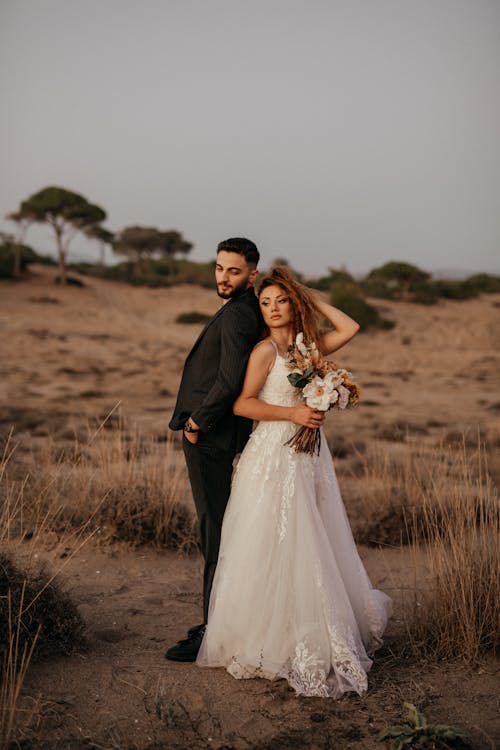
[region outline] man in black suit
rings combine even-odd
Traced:
[[[173,430],[183,430],[183,447],[200,529],[201,548],[205,561],[203,587],[204,623],[190,628],[186,638],[167,650],[165,658],[176,661],[195,661],[202,640],[207,619],[210,593],[218,557],[222,522],[230,491],[234,457],[242,450],[249,436],[252,425],[251,420],[233,415],[232,406],[241,390],[248,358],[261,333],[261,317],[258,302],[253,289],[253,283],[257,275],[258,251],[254,243],[244,238],[232,238],[218,244],[215,274],[218,294],[224,302],[199,336],[186,360],[175,408],[169,426]]]

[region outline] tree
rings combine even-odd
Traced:
[[[162,231],[162,247],[160,251],[161,255],[169,257],[174,257],[179,254],[185,257],[191,250],[194,244],[184,239],[181,233],[175,230]]]
[[[374,269],[368,274],[363,283],[364,288],[369,295],[377,296],[394,297],[402,299],[407,299],[410,293],[416,285],[421,284],[430,278],[430,274],[409,263],[395,261],[391,261],[383,265]]]
[[[21,260],[22,250],[27,231],[29,227],[32,223],[32,219],[27,215],[23,214],[21,210],[11,212],[6,215],[7,219],[16,223],[17,225],[17,230],[16,234],[12,239],[12,245],[14,249],[14,261],[13,276],[17,278],[21,277]]]
[[[131,259],[134,264],[137,274],[148,270],[150,259],[155,256],[171,258],[180,253],[185,255],[191,250],[192,244],[185,240],[179,232],[175,230],[161,231],[153,227],[145,227],[136,225],[124,228],[117,236],[113,245],[114,251]]]
[[[90,203],[80,194],[59,187],[49,186],[34,194],[21,204],[20,212],[24,218],[28,219],[32,222],[44,223],[51,227],[55,235],[59,266],[59,276],[61,283],[66,283],[66,263],[70,241],[78,231],[84,231],[86,227],[99,224],[106,218],[106,213],[101,207]]]
[[[105,249],[107,245],[112,247],[115,239],[115,234],[98,224],[92,224],[85,227],[83,230],[86,236],[98,242],[99,248],[99,261],[101,266],[105,266]]]
[[[330,275],[314,279],[308,280],[306,284],[316,289],[324,291],[329,291],[334,284],[344,283],[345,284],[355,284],[356,282],[352,276],[345,268],[335,269],[330,267],[328,270]]]

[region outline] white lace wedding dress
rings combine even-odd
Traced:
[[[254,430],[237,466],[223,526],[220,554],[211,595],[208,624],[197,661],[200,666],[224,667],[236,678],[285,678],[298,694],[306,696],[338,697],[346,691],[364,692],[367,687],[367,674],[372,662],[368,655],[379,643],[392,607],[390,597],[372,587],[356,549],[338,486],[331,456],[323,435],[320,455],[299,454],[284,444],[298,429],[296,425],[283,421],[262,422]],[[288,383],[286,361],[277,353],[274,365],[259,396],[261,400],[274,404],[294,405],[300,397],[299,391]]]

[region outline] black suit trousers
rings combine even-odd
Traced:
[[[203,586],[203,600],[204,622],[208,621],[208,611],[211,589],[218,558],[223,518],[230,493],[233,465],[234,451],[225,451],[206,443],[202,439],[199,444],[192,445],[183,434],[183,447],[193,496],[199,522],[201,550],[205,560]]]

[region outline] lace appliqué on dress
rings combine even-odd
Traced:
[[[311,651],[304,640],[300,642],[296,645],[294,658],[293,658],[290,671],[286,674],[286,678],[290,685],[296,690],[297,694],[306,696],[329,697],[330,693],[327,684],[327,678],[324,661],[317,655],[318,649]]]
[[[318,562],[316,566],[316,578],[315,582],[318,589],[322,603],[330,642],[332,667],[337,676],[359,694],[364,693],[367,689],[368,684],[366,671],[362,665],[352,629],[345,623],[338,621],[334,608],[326,595],[321,570]]]

